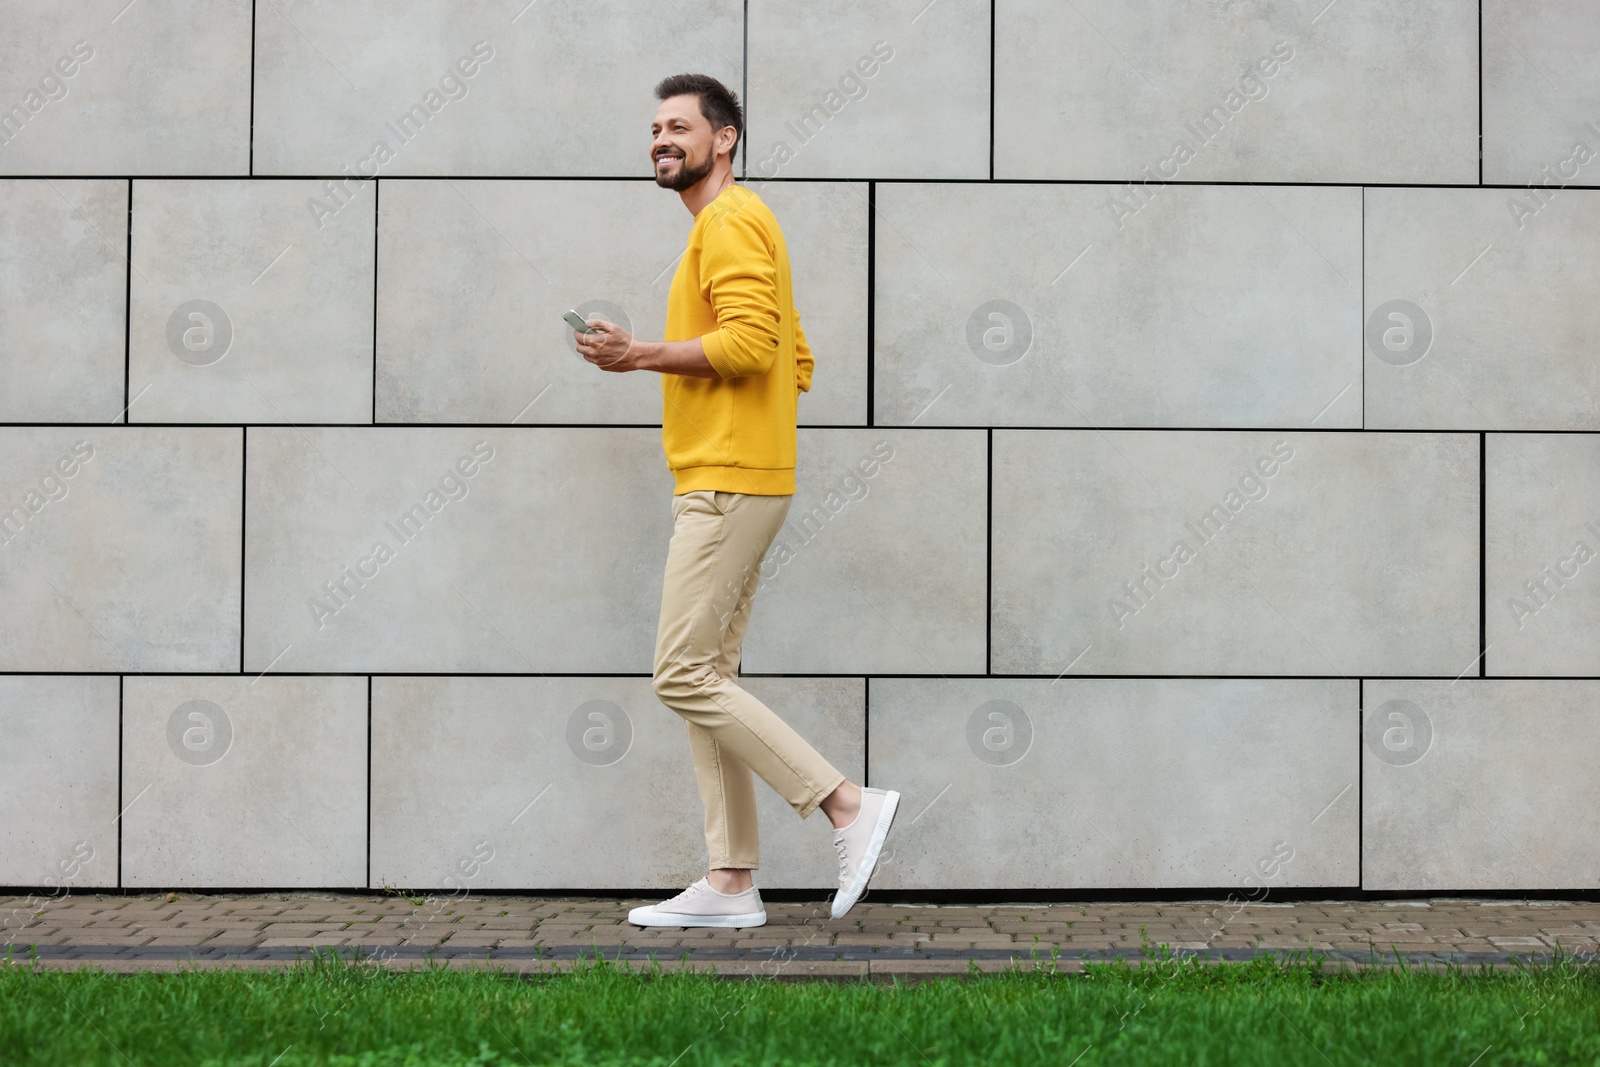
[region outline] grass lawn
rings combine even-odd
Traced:
[[[41,972],[0,964],[0,1065],[23,1065],[322,1064],[362,1067],[511,1064],[652,1065],[775,1064],[1037,1064],[1057,1067],[1136,1063],[1244,1065],[1447,1064],[1600,1064],[1600,966],[1567,960],[1509,971],[1342,970],[1321,961],[1204,965],[1191,960],[1091,965],[1083,974],[1051,974],[1049,968],[903,984],[773,982],[590,964],[570,973],[521,979],[487,970],[428,969],[399,974],[322,955],[306,964],[280,970],[111,975],[99,971]]]

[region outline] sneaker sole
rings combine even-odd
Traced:
[[[897,810],[901,795],[896,791],[889,791],[855,878],[848,892],[842,891],[836,895],[832,909],[832,919],[843,918],[858,900],[870,880]]]
[[[755,927],[765,925],[767,918],[765,911],[732,915],[711,915],[654,911],[647,908],[629,911],[629,923],[647,927],[655,926],[686,927],[737,928]]]

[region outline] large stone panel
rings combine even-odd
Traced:
[[[1600,879],[1600,859],[1591,844],[1600,832],[1600,782],[1593,773],[1594,754],[1600,743],[1600,683],[1593,681],[1504,681],[1467,678],[1459,681],[1369,680],[1364,684],[1363,889],[1415,892],[1467,890],[1592,889]]]
[[[256,19],[255,172],[265,174],[428,175],[649,176],[650,125],[658,105],[653,86],[669,73],[700,70],[739,90],[742,72],[743,7],[733,0],[688,0],[661,5],[602,0],[577,8],[535,3],[507,5],[476,0],[429,8],[401,8],[375,1],[280,0]]]
[[[873,886],[884,889],[1119,888],[1146,892],[1175,887],[1230,887],[1255,900],[1277,888],[1356,885],[1358,861],[1357,685],[1354,681],[1065,679],[1052,680],[872,679],[869,691],[871,781],[874,786],[900,790],[904,795],[887,856]],[[1198,931],[1184,941],[1205,941],[1211,930]]]
[[[242,174],[250,172],[252,5],[248,0],[180,0],[174,3],[125,5],[64,5],[42,0],[6,0],[0,7],[0,159],[0,173],[61,175]]]
[[[650,672],[671,518],[672,484],[656,428],[275,428],[249,430],[246,660],[247,670],[502,672]]]
[[[1283,432],[995,431],[994,436],[992,662],[995,673],[1318,675],[1457,675],[1474,663],[1478,652],[1478,441],[1476,435]]]
[[[647,428],[391,428],[251,429],[250,433],[246,663],[249,670],[284,670],[649,672],[671,519],[671,487],[656,430]],[[984,441],[976,431],[801,430],[800,485],[786,529],[769,551],[746,650],[747,668],[766,673],[861,673],[867,671],[983,670]]]
[[[982,673],[985,668],[984,605],[986,441],[982,431],[942,430],[814,429],[800,431],[797,489],[785,523],[762,561],[753,618],[744,644],[746,668],[763,673]]]
[[[882,185],[877,192],[876,412],[879,424],[1218,427],[1264,426],[1360,427],[1361,207],[1359,190],[1334,188],[1166,187],[1138,195],[1115,185]]]
[[[1535,185],[1554,190],[1566,185],[1600,186],[1600,19],[1589,0],[1484,0],[1482,7],[1483,33],[1482,88],[1484,159],[1484,181],[1492,184]],[[1588,151],[1573,151],[1581,143]]]
[[[744,162],[750,178],[985,178],[989,176],[990,5],[979,0],[903,0],[866,6],[846,0],[815,0],[805,4],[756,4],[749,10],[748,141]]]
[[[86,887],[115,887],[118,875],[117,787],[118,677],[13,675],[0,677],[0,851],[0,885],[41,887],[41,901]],[[10,940],[17,916],[0,919],[0,939]]]
[[[124,402],[127,181],[81,180],[0,180],[0,422],[110,422],[119,419]]]
[[[83,427],[0,428],[0,671],[231,671],[240,669],[241,575],[242,431],[236,428]]]
[[[1600,279],[1600,191],[1566,190],[1548,201],[1536,214],[1515,205],[1537,202],[1531,194],[1501,189],[1384,189],[1366,189],[1366,426],[1380,428],[1476,429],[1486,431],[1600,429],[1600,304],[1592,298]]]
[[[679,890],[706,873],[703,815],[683,721],[655,698],[648,678],[379,678],[373,679],[373,883],[462,892],[501,889],[637,888]],[[745,687],[779,713],[844,773],[859,782],[864,772],[864,682],[858,678],[746,679]],[[818,811],[802,822],[784,800],[757,777],[755,785],[762,830],[762,864],[756,878],[762,887],[832,889],[838,873],[826,816]]]
[[[356,677],[128,677],[124,679],[123,780],[123,885],[130,887],[320,887],[347,890],[366,889],[367,777],[367,679]]]
[[[609,374],[578,357],[561,314],[570,308],[619,322],[640,338],[657,341],[663,336],[668,291],[693,220],[676,195],[649,182],[509,181],[447,182],[401,180],[383,183],[380,244],[377,412],[379,422],[568,423],[661,423],[660,376],[654,373]],[[776,212],[788,243],[797,304],[816,360],[812,388],[801,401],[801,423],[865,423],[867,202],[865,186],[841,183],[763,183],[758,192]]]
[[[1002,178],[1185,181],[1297,181],[1357,184],[1383,182],[1447,183],[1477,182],[1478,42],[1477,5],[1469,0],[1417,0],[1403,4],[1218,5],[1197,3],[1021,0],[995,6],[995,177]]]
[[[129,380],[131,422],[239,422],[262,423],[371,422],[372,416],[374,221],[371,194],[326,215],[312,210],[323,186],[313,181],[240,180],[141,181],[134,184]]]
[[[1600,437],[1588,435],[1491,434],[1487,435],[1486,532],[1486,673],[1492,676],[1600,675]]]

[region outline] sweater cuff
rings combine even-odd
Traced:
[[[720,377],[724,379],[734,377],[734,369],[728,361],[724,349],[723,336],[720,329],[706,334],[700,338],[704,352],[708,361]]]

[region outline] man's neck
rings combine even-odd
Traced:
[[[695,216],[727,188],[735,183],[730,164],[726,161],[720,161],[705,178],[679,194],[686,208]]]

